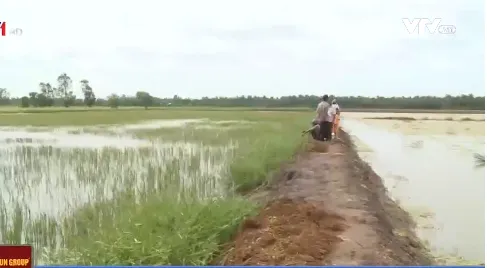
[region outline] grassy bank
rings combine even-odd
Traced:
[[[300,112],[269,113],[254,111],[137,110],[120,110],[118,111],[89,111],[0,115],[0,124],[8,126],[76,126],[83,128],[103,124],[124,124],[147,120],[170,119],[206,119],[180,127],[132,130],[132,135],[150,142],[150,146],[120,150],[106,147],[71,149],[46,146],[6,149],[0,157],[9,155],[9,165],[0,172],[8,187],[2,193],[8,193],[0,207],[1,240],[8,243],[28,242],[36,245],[38,250],[44,252],[46,262],[57,264],[118,264],[123,265],[142,264],[205,265],[221,250],[221,245],[230,239],[244,217],[255,212],[256,205],[242,197],[241,193],[263,184],[283,161],[290,159],[301,143],[300,131],[308,125],[312,114]],[[87,138],[86,143],[97,143]],[[40,207],[32,208],[37,203]]]

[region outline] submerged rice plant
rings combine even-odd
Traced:
[[[163,201],[175,208],[179,207],[176,203],[187,205],[197,203],[204,204],[227,196],[229,166],[235,146],[230,143],[224,146],[206,146],[202,144],[178,142],[168,143],[153,142],[148,147],[122,148],[61,148],[50,146],[31,146],[23,144],[0,148],[0,157],[2,164],[0,171],[0,179],[2,183],[0,199],[0,242],[12,244],[29,243],[44,251],[56,252],[60,249],[69,247],[73,237],[94,232],[92,227],[112,228],[117,220],[132,220],[126,217],[138,213],[140,204],[149,203],[159,204]],[[182,212],[169,210],[158,212],[163,214]]]
[[[259,123],[264,116],[257,112],[254,117],[246,115],[250,121],[245,123],[245,127],[237,121],[228,120],[202,127],[201,120],[182,127],[173,126],[166,128],[151,127],[141,132],[135,127],[117,128],[128,132],[101,136],[104,130],[93,126],[94,135],[81,131],[62,130],[48,133],[47,129],[23,135],[29,138],[28,142],[5,129],[0,138],[9,138],[8,142],[0,143],[0,243],[16,244],[29,243],[35,245],[36,264],[122,265],[207,265],[232,237],[243,219],[254,211],[257,205],[237,195],[235,190],[248,190],[265,182],[270,171],[292,156],[300,137],[289,129],[301,128],[290,124],[289,116],[284,118],[286,125],[276,121],[273,114],[266,115],[268,122]],[[132,135],[145,139],[132,139]],[[222,113],[226,117],[234,116]]]

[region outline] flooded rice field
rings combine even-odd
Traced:
[[[217,121],[206,119],[144,121],[138,124],[85,126],[81,127],[0,127],[0,243],[31,243],[40,248],[58,248],[63,246],[65,235],[68,229],[82,229],[79,221],[64,221],[81,209],[89,209],[80,218],[101,214],[104,224],[123,212],[119,205],[136,204],[150,198],[167,196],[182,202],[191,198],[203,202],[227,195],[229,164],[235,156],[238,143],[229,139],[229,135],[218,136],[225,130],[254,127],[255,122],[227,120]],[[473,115],[389,114],[344,113],[343,126],[355,138],[361,155],[383,179],[392,196],[416,218],[420,236],[429,242],[437,255],[446,256],[457,255],[469,260],[483,262],[484,254],[484,168],[475,166],[473,153],[484,153],[484,115]],[[402,117],[396,120],[384,119],[395,116]]]
[[[51,128],[0,128],[0,243],[31,243],[38,246],[55,247],[62,244],[62,227],[55,224],[49,225],[51,221],[57,222],[67,217],[75,210],[82,207],[89,207],[115,198],[123,194],[129,194],[137,202],[145,197],[148,192],[174,195],[175,199],[194,198],[202,200],[221,197],[226,194],[225,188],[229,162],[237,145],[228,140],[214,146],[204,145],[200,142],[166,142],[163,134],[154,139],[134,139],[134,132],[149,129],[184,128],[191,124],[206,125],[216,125],[225,123],[206,120],[160,120],[131,125],[115,126],[95,126],[88,129],[78,129],[73,127]],[[54,235],[55,239],[47,238]]]
[[[460,114],[456,115],[446,114],[399,113],[346,113],[346,117],[350,119],[358,119],[372,126],[383,128],[409,135],[429,135],[452,136],[458,135],[465,136],[470,136],[485,137],[485,114]]]
[[[462,263],[461,259],[478,264],[484,262],[485,212],[485,168],[477,166],[473,154],[478,153],[484,154],[485,143],[483,115],[464,115],[451,119],[451,115],[393,114],[384,115],[359,113],[348,113],[343,116],[343,126],[355,139],[361,157],[368,162],[382,178],[392,197],[408,210],[418,223],[418,234],[429,244],[434,254],[448,263]],[[398,117],[398,119],[383,119],[387,117]],[[462,119],[468,117],[478,121]],[[457,130],[452,134],[450,128]],[[411,117],[415,119],[404,119]]]

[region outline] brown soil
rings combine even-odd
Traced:
[[[425,249],[411,230],[414,226],[410,216],[388,197],[381,180],[372,169],[359,158],[348,135],[341,131],[341,140],[335,140],[329,146],[325,145],[312,146],[309,150],[326,149],[327,153],[309,152],[298,157],[292,165],[283,168],[278,180],[274,183],[266,194],[267,204],[257,216],[245,221],[223,260],[223,265],[430,265],[432,262]]]

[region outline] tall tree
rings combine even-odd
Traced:
[[[148,93],[143,91],[138,91],[136,94],[136,98],[140,104],[140,105],[145,107],[145,109],[149,109],[147,108],[152,105],[153,101],[153,97]]]
[[[6,88],[0,88],[0,98],[3,99],[9,99],[10,95]]]
[[[10,95],[6,88],[0,88],[0,105],[6,105],[10,103]]]
[[[85,79],[84,79],[80,81],[81,85],[81,88],[84,95],[84,103],[89,107],[93,106],[96,100],[96,98],[92,88],[89,84],[89,81]]]
[[[29,107],[29,97],[25,96],[24,95],[21,99],[21,104],[19,105],[23,108],[25,108]]]
[[[115,94],[110,94],[112,95],[108,96],[108,103],[109,107],[114,108],[118,108],[119,104],[119,96]]]
[[[51,83],[46,83],[42,82],[40,83],[39,84],[40,92],[37,97],[38,99],[38,105],[42,107],[49,106],[53,106],[54,104],[54,100],[55,96],[54,95],[54,90],[50,84]]]
[[[45,90],[46,97],[50,98],[50,99],[54,100],[55,96],[54,93],[57,89],[52,87],[50,84],[51,83],[46,83],[46,92]]]
[[[71,106],[74,102],[75,100],[75,96],[71,90],[72,85],[72,81],[70,77],[65,73],[60,74],[57,79],[59,85],[57,89],[58,95],[60,97],[63,99],[64,106],[67,107]]]
[[[30,105],[31,105],[35,107],[38,107],[39,106],[37,97],[38,93],[36,92],[31,92],[29,93],[29,97]]]

